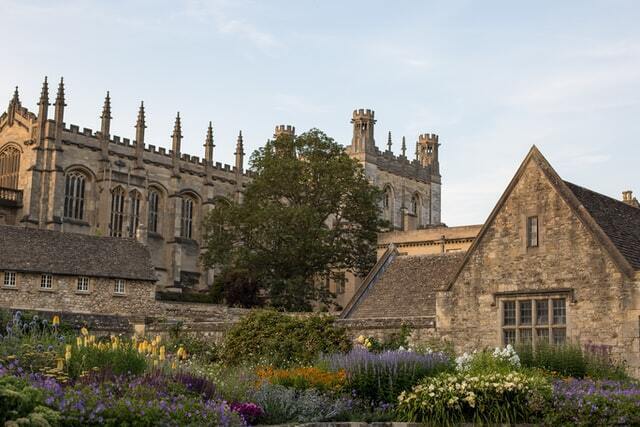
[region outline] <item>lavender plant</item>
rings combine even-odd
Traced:
[[[348,353],[327,355],[321,357],[321,363],[325,365],[332,370],[342,370],[346,371],[347,387],[354,391],[358,397],[368,401],[388,403],[395,402],[398,395],[403,391],[409,389],[426,376],[432,376],[452,368],[452,359],[443,353],[420,354],[413,352],[397,350],[378,353],[371,353],[361,348],[356,348]]]

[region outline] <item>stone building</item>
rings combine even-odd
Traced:
[[[436,320],[438,335],[464,348],[489,346],[525,342],[535,345],[540,342],[560,343],[570,340],[585,346],[592,345],[603,348],[618,360],[625,360],[635,375],[640,377],[640,208],[633,205],[631,194],[622,202],[562,180],[538,150],[533,146],[469,249],[447,287],[436,296]]]
[[[404,231],[398,230],[378,234],[377,251],[377,257],[379,258],[386,252],[389,245],[393,244],[397,249],[401,255],[408,255],[413,256],[465,251],[469,248],[482,226],[482,225],[455,226],[453,227],[439,226],[414,230]]]
[[[64,313],[115,314],[126,315],[156,312],[155,285],[156,277],[149,252],[145,246],[133,240],[108,237],[100,237],[31,228],[0,225],[0,306],[6,308]]]
[[[51,118],[48,82],[45,78],[36,115],[22,105],[17,88],[6,111],[0,115],[0,223],[84,234],[139,239],[148,245],[161,287],[205,288],[213,283],[213,271],[204,271],[200,263],[203,217],[217,204],[241,200],[243,189],[251,179],[251,174],[244,169],[244,145],[241,131],[237,137],[234,166],[214,161],[214,137],[211,123],[203,133],[204,159],[182,152],[181,115],[176,115],[170,150],[145,142],[145,111],[142,102],[135,125],[135,140],[111,135],[111,100],[108,92],[104,101],[99,132],[65,123],[65,91],[63,81],[59,84]],[[362,163],[371,181],[385,190],[384,213],[398,229],[420,228],[440,223],[440,176],[438,162],[438,136],[429,134],[419,136],[415,160],[408,161],[404,142],[401,156],[394,156],[389,149],[380,153],[374,142],[374,111],[357,109],[353,114],[353,141],[346,151]],[[347,281],[329,284],[348,300],[358,278]],[[276,127],[275,136],[282,133],[295,134],[295,127],[282,125]]]

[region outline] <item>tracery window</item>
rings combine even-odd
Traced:
[[[129,237],[136,237],[136,235],[140,220],[141,194],[137,191],[133,190],[130,194],[130,206],[129,229]]]
[[[85,192],[85,185],[86,179],[84,175],[78,172],[71,172],[66,175],[65,180],[64,217],[80,220],[84,220]]]
[[[159,204],[160,206],[160,195],[158,191],[154,190],[150,190],[149,195],[149,216],[148,220],[149,226],[149,231],[156,233],[158,232]]]
[[[110,232],[111,237],[122,237],[123,228],[125,193],[121,187],[117,187],[112,190],[111,213]]]
[[[181,237],[191,239],[193,234],[194,208],[194,200],[191,198],[186,196],[182,198],[181,221]]]
[[[415,193],[412,197],[410,207],[410,213],[417,216],[418,212],[419,200],[419,196],[416,194]]]
[[[0,152],[0,187],[14,189],[18,188],[20,158],[20,152],[16,147],[9,146]]]

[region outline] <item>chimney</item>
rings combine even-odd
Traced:
[[[633,207],[640,208],[640,204],[638,200],[633,196],[633,192],[631,190],[627,190],[622,192],[622,201],[627,204]]]

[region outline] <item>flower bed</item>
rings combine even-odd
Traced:
[[[409,392],[403,392],[398,399],[398,415],[401,420],[428,423],[434,425],[450,425],[463,422],[486,423],[504,423],[531,422],[542,413],[547,398],[551,393],[551,387],[545,379],[539,376],[529,375],[517,372],[506,374],[497,373],[474,375],[459,373],[454,375],[442,374],[433,378],[427,378]]]
[[[338,353],[322,357],[322,362],[335,371],[342,370],[346,373],[346,386],[355,392],[358,397],[374,402],[394,403],[401,392],[408,389],[426,376],[431,376],[448,369],[452,365],[449,357],[442,353],[421,354],[413,352],[398,350],[379,353],[372,353],[362,348],[356,348],[345,354]]]

